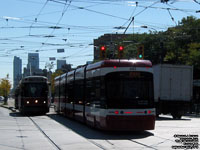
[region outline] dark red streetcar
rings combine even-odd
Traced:
[[[49,90],[47,78],[43,76],[29,76],[22,79],[19,84],[15,91],[15,107],[22,113],[41,113],[45,114],[45,113],[49,112],[49,105],[50,103],[48,97],[49,97],[48,92]]]
[[[85,123],[88,125],[104,130],[121,130],[123,131],[128,130],[132,131],[153,130],[155,125],[155,114],[153,88],[153,76],[152,63],[147,60],[104,60],[93,64],[83,66],[55,78],[55,109],[57,112]]]

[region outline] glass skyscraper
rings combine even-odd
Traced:
[[[27,69],[29,70],[32,69],[30,70],[35,70],[39,69],[39,53],[28,53],[28,60]]]
[[[13,68],[13,85],[14,89],[15,89],[22,77],[22,61],[19,57],[15,56],[14,55]]]

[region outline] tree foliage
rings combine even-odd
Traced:
[[[7,97],[9,93],[11,88],[11,84],[9,80],[8,81],[9,75],[6,76],[8,77],[6,77],[2,79],[1,78],[0,85],[0,95],[5,96],[3,97]]]
[[[167,31],[163,32],[150,32],[148,35],[147,33],[141,34],[134,34],[134,36],[131,36],[124,40],[128,40],[133,39],[133,42],[125,46],[126,51],[125,54],[125,58],[136,58],[137,52],[137,45],[139,44],[143,44],[144,46],[144,58],[152,61],[153,64],[162,63],[178,64],[187,65],[192,65],[194,68],[194,78],[196,78],[200,79],[200,73],[199,75],[200,69],[200,19],[197,19],[193,17],[186,17],[188,18],[183,18],[176,27],[169,28]]]
[[[52,72],[51,79],[51,93],[54,94],[55,92],[55,77],[59,76],[59,75],[63,74],[63,71],[61,70],[56,70],[53,74]]]

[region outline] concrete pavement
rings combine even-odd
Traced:
[[[0,106],[11,110],[12,112],[16,112],[14,100],[13,98],[8,98],[7,104],[4,104],[3,100],[0,104]]]

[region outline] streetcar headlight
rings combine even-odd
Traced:
[[[35,100],[35,103],[38,103],[38,100]]]
[[[45,104],[46,104],[46,101],[42,102]]]
[[[25,103],[29,104],[31,102],[28,101]]]

